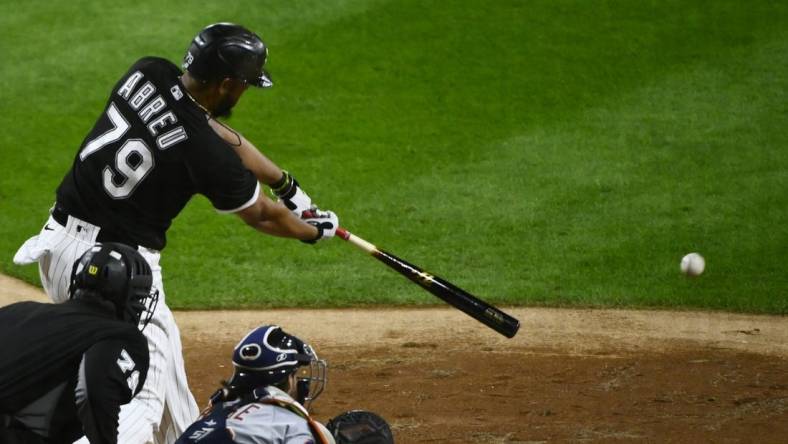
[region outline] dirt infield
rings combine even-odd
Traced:
[[[330,384],[316,405],[315,414],[321,421],[350,408],[365,408],[382,414],[393,426],[398,443],[673,442],[784,442],[788,432],[788,317],[686,312],[520,308],[508,310],[522,321],[521,332],[509,341],[453,309],[438,309],[221,311],[217,312],[177,312],[191,386],[199,403],[203,404],[220,379],[230,374],[229,351],[247,330],[263,323],[277,323],[311,342],[330,363]],[[39,291],[0,276],[0,306],[21,298],[42,298]]]

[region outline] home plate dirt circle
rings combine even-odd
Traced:
[[[656,442],[782,442],[788,434],[788,317],[678,311],[588,310],[505,307],[523,323],[516,338],[507,339],[452,308],[421,309],[275,310],[249,311],[181,311],[174,313],[181,330],[189,382],[200,405],[231,372],[230,356],[232,348],[249,329],[264,324],[277,324],[312,344],[329,363],[329,385],[315,404],[314,415],[324,421],[346,410],[360,408],[378,412],[391,423],[398,443]],[[0,306],[22,299],[46,300],[39,289],[0,275]]]

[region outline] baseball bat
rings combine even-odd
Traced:
[[[341,227],[336,230],[336,235],[371,255],[432,294],[503,335],[509,338],[514,337],[519,329],[520,324],[519,320],[447,281],[437,276],[427,273],[423,269],[379,248],[378,247]],[[304,217],[311,217],[306,211]]]

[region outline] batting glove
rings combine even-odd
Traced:
[[[334,212],[321,210],[314,208],[310,208],[310,216],[303,219],[305,222],[316,227],[318,231],[318,236],[311,240],[302,240],[302,242],[313,244],[319,240],[335,236],[337,228],[339,227],[338,217]]]
[[[292,212],[297,216],[301,217],[303,212],[309,210],[312,206],[311,198],[300,188],[299,184],[293,176],[285,170],[281,179],[271,186],[273,194]]]

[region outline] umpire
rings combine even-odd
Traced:
[[[121,405],[128,403],[141,390],[146,378],[149,360],[147,341],[141,332],[149,320],[158,299],[158,291],[151,291],[152,275],[149,265],[135,249],[120,243],[102,243],[88,249],[73,266],[68,301],[62,304],[22,302],[0,308],[0,444],[39,443],[71,443],[84,435],[92,444],[117,442],[118,417]]]

